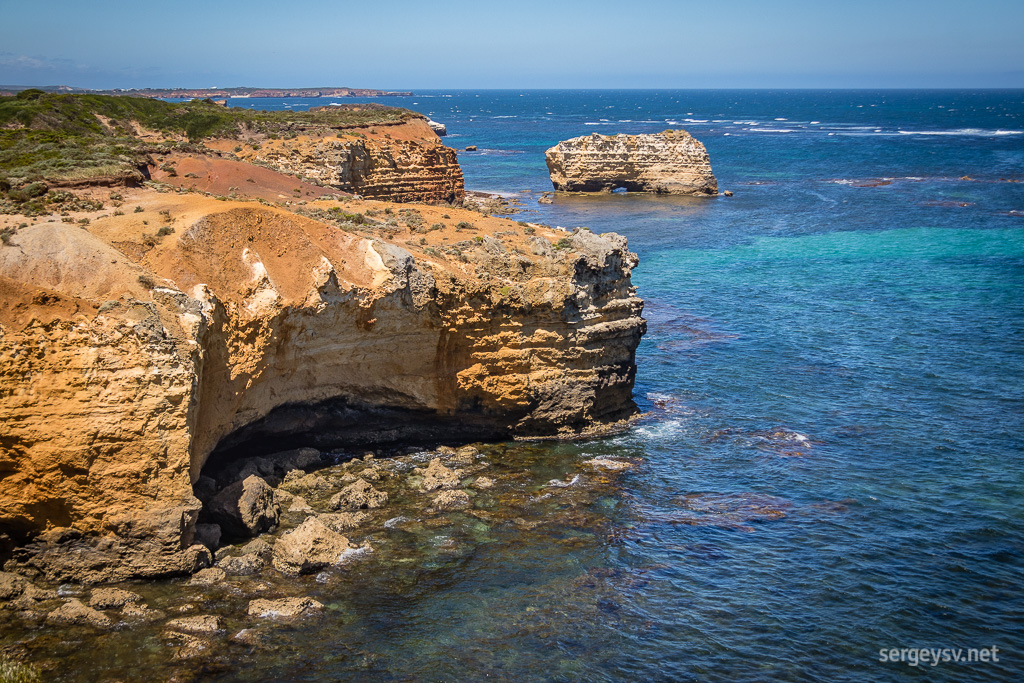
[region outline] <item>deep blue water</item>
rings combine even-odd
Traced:
[[[574,545],[535,535],[484,545],[428,591],[400,604],[364,596],[366,609],[388,609],[388,625],[365,623],[355,637],[379,657],[371,670],[383,677],[619,680],[890,680],[916,675],[938,680],[1020,680],[1024,666],[1024,184],[1024,155],[1024,91],[676,91],[445,91],[380,101],[414,109],[448,125],[450,146],[480,148],[459,154],[468,188],[520,194],[528,220],[624,233],[642,261],[634,276],[651,327],[638,352],[637,401],[652,415],[629,433],[609,440],[539,447],[559,463],[598,453],[641,457],[644,464],[624,477],[619,495],[596,502],[591,512],[607,520],[611,531]],[[535,201],[549,187],[543,151],[561,139],[588,134],[655,132],[683,126],[707,146],[720,187],[736,192],[732,198],[700,199],[638,196],[558,197],[548,206]],[[919,665],[879,662],[881,648],[984,648],[998,646],[999,663]],[[310,681],[356,671],[343,658],[304,671]],[[608,591],[590,602],[578,580],[590,576]],[[331,647],[328,633],[310,638],[308,658]],[[521,625],[535,614],[544,614],[546,635]],[[235,100],[232,104],[280,109],[282,101]],[[295,108],[324,102],[287,100]]]

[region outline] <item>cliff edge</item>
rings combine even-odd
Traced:
[[[554,188],[559,191],[582,192],[609,192],[621,188],[630,191],[681,195],[712,196],[718,193],[717,181],[712,172],[710,160],[705,147],[684,130],[668,130],[657,134],[607,136],[594,134],[563,141],[546,151],[546,161]]]
[[[622,236],[579,230],[572,234],[447,207],[396,205],[371,200],[312,200],[293,211],[265,203],[141,189],[116,196],[135,211],[86,214],[90,220],[41,217],[0,248],[0,556],[8,569],[61,581],[104,581],[192,572],[210,563],[209,550],[195,540],[201,505],[192,488],[217,457],[253,457],[282,443],[328,448],[420,440],[576,435],[612,428],[636,412],[632,397],[635,351],[646,324],[629,275],[637,261]]]

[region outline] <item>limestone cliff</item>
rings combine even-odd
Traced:
[[[547,150],[546,161],[555,190],[588,192],[609,191],[621,188],[631,191],[704,196],[717,194],[718,188],[707,152],[703,145],[684,130],[667,130],[658,134],[604,136],[597,134],[570,139]]]
[[[461,203],[465,195],[463,176],[454,149],[444,146],[424,118],[415,118],[402,124],[362,130],[355,129],[331,136],[315,136],[301,135],[291,139],[265,140],[257,150],[250,148],[238,153],[243,160],[262,164],[286,173],[299,175],[339,189],[369,198],[387,199],[398,202]]]
[[[359,232],[251,203],[141,192],[129,199],[146,212],[95,219],[87,229],[54,221],[23,228],[0,254],[0,545],[11,569],[61,580],[94,581],[190,572],[209,561],[208,550],[192,541],[200,505],[191,489],[214,450],[256,454],[276,439],[322,447],[420,439],[571,435],[608,427],[636,412],[631,397],[635,350],[646,325],[629,276],[637,261],[622,237],[579,231],[573,235],[447,208],[419,207],[424,223],[443,226],[435,230],[391,225]],[[153,241],[143,218],[158,209],[172,217],[178,232]],[[385,204],[351,201],[340,208],[377,215]],[[324,211],[337,203],[316,202]]]

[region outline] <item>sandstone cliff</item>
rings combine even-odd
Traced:
[[[570,139],[547,150],[546,161],[555,190],[588,192],[609,191],[621,188],[631,191],[704,196],[717,194],[718,188],[707,153],[703,145],[684,130],[667,130],[658,134],[604,136],[597,134]]]
[[[531,228],[450,208],[419,207],[399,223],[344,228],[274,208],[142,190],[129,198],[143,213],[96,217],[87,228],[49,221],[19,230],[12,246],[0,247],[0,547],[10,569],[60,580],[95,581],[191,572],[210,561],[207,549],[193,541],[200,507],[192,488],[214,450],[255,455],[281,438],[292,444],[329,446],[383,443],[402,439],[471,438],[577,434],[613,425],[636,412],[631,397],[635,350],[646,325],[629,276],[637,261],[620,236]],[[387,204],[351,201],[310,204],[324,215],[380,215]],[[159,210],[178,232],[154,239],[146,221]]]
[[[461,203],[465,196],[463,176],[454,149],[444,146],[424,118],[415,118],[401,124],[346,131],[337,135],[321,136],[300,135],[292,139],[267,139],[260,144],[258,149],[244,149],[237,155],[243,160],[265,165],[283,172],[309,178],[332,187],[366,197],[402,202],[444,203]]]

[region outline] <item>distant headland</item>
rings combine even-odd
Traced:
[[[117,95],[128,95],[138,97],[165,98],[276,98],[365,97],[412,96],[413,92],[341,87],[286,88],[237,87],[181,88],[156,88],[95,90],[64,85],[52,86],[18,86],[0,85],[0,96],[9,96],[21,91],[32,88],[52,93]]]

